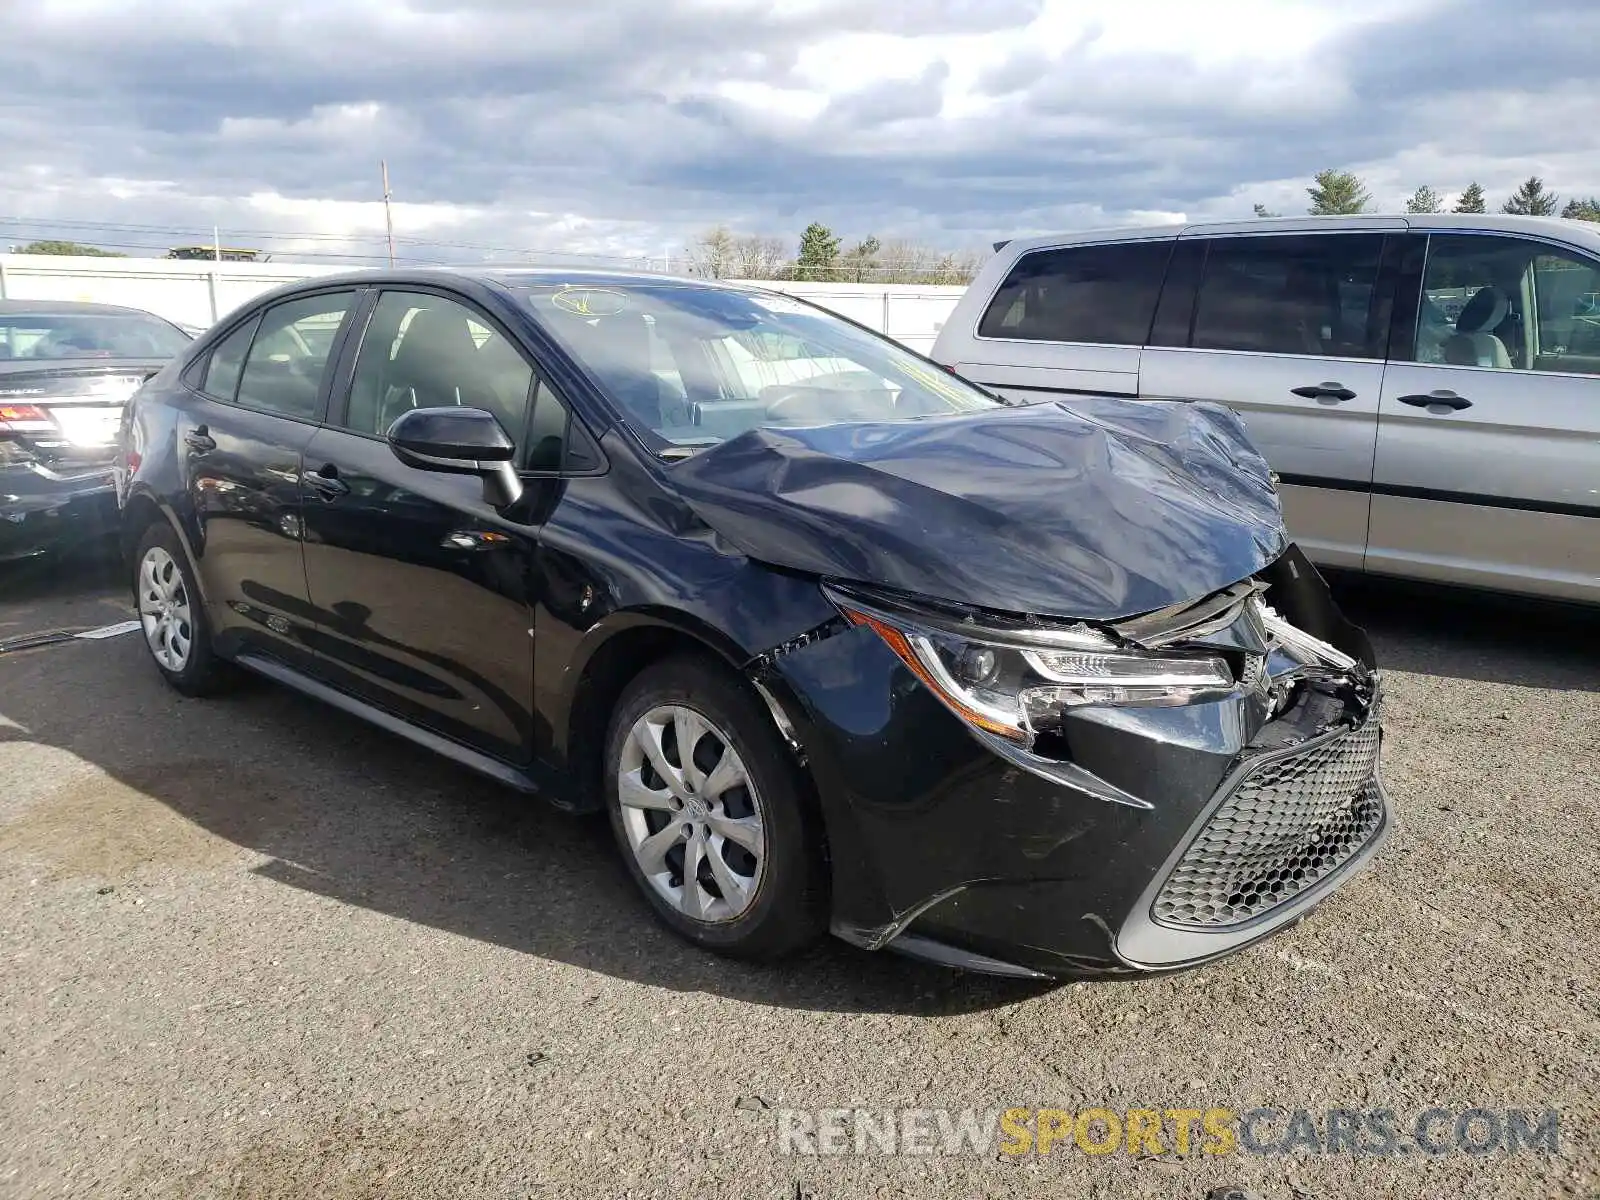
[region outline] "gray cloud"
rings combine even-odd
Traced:
[[[804,49],[833,34],[968,35],[1023,27],[1040,11],[1040,0],[931,0],[887,6],[828,0],[772,8],[751,0],[552,2],[548,0],[280,0],[276,4],[108,2],[99,7],[30,5],[9,12],[0,54],[0,242],[78,228],[75,221],[135,226],[84,240],[156,245],[215,223],[254,236],[335,230],[301,247],[376,252],[370,219],[309,203],[373,201],[380,156],[388,159],[399,200],[432,208],[402,211],[408,253],[473,258],[479,246],[653,252],[715,222],[791,236],[813,218],[849,234],[912,235],[956,247],[1032,229],[1111,223],[1147,211],[1243,216],[1253,200],[1298,207],[1304,180],[1325,165],[1360,168],[1390,208],[1417,182],[1448,191],[1475,177],[1499,195],[1534,170],[1566,194],[1600,192],[1600,131],[1588,117],[1600,16],[1592,0],[1444,0],[1416,14],[1354,23],[1302,62],[1215,65],[1169,51],[1111,50],[1096,26],[1065,46],[1021,45],[1013,58],[967,74],[988,106],[960,117],[946,103],[963,62],[952,49],[894,80],[867,78],[806,110],[751,107],[730,85],[802,88]]]

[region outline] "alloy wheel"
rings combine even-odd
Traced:
[[[761,800],[745,765],[727,735],[702,714],[684,705],[655,706],[636,720],[621,748],[617,779],[623,829],[639,867],[654,890],[683,915],[697,922],[718,923],[734,920],[750,908],[761,881],[766,846]]]
[[[193,636],[190,601],[181,570],[171,554],[161,546],[151,546],[140,562],[138,586],[140,620],[151,652],[161,666],[174,673],[182,672],[189,660]]]

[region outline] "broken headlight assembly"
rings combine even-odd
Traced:
[[[1149,651],[1128,645],[1088,625],[1045,627],[980,625],[956,616],[922,610],[898,610],[875,602],[850,589],[829,586],[824,589],[849,622],[873,629],[923,684],[960,717],[984,731],[1026,745],[1038,733],[1058,727],[1065,712],[1078,706],[1177,706],[1234,692],[1238,682],[1228,661],[1220,655],[1176,650]]]

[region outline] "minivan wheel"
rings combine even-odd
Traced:
[[[631,874],[658,915],[677,932],[707,948],[740,957],[770,958],[789,953],[817,937],[825,925],[825,890],[817,823],[801,770],[779,738],[759,700],[725,670],[699,658],[675,657],[645,670],[627,687],[614,713],[606,744],[604,787],[612,827]]]
[[[155,522],[145,531],[134,557],[134,589],[144,641],[159,671],[171,686],[184,695],[199,696],[215,692],[229,680],[228,667],[212,651],[209,628],[198,590],[175,532],[163,522]]]

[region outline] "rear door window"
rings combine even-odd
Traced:
[[[246,322],[223,339],[211,351],[201,389],[208,395],[231,403],[235,400],[242,368],[260,319],[258,317]]]
[[[1191,345],[1196,348],[1324,357],[1382,358],[1389,318],[1388,303],[1379,299],[1378,278],[1384,242],[1383,234],[1338,234],[1293,236],[1244,236],[1211,240],[1194,313]]]
[[[1035,251],[1023,255],[1013,267],[979,322],[979,336],[987,338],[1140,346],[1146,341],[1173,240],[1119,243]]]
[[[241,406],[302,420],[316,420],[322,381],[339,327],[352,303],[355,292],[335,292],[288,300],[267,310],[262,317],[238,382],[237,401]]]

